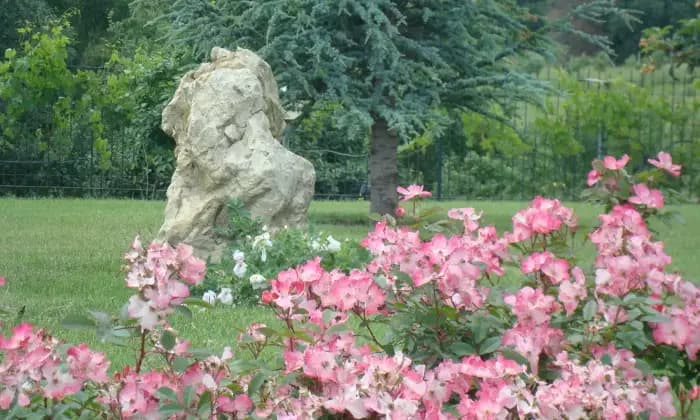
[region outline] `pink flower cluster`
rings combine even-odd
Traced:
[[[203,279],[205,272],[205,262],[194,256],[192,247],[185,244],[179,244],[175,250],[168,244],[153,243],[145,250],[137,237],[124,257],[128,265],[128,270],[126,280],[127,287],[138,289],[139,293],[130,297],[128,305],[128,315],[137,320],[144,330],[151,330],[157,325],[162,324],[168,315],[190,295],[188,285],[196,285]]]
[[[77,393],[86,386],[86,383],[101,384],[108,381],[107,372],[109,364],[104,354],[91,351],[85,344],[68,348],[65,356],[60,352],[61,343],[41,330],[36,330],[29,324],[24,323],[15,327],[9,337],[0,337],[0,347],[3,357],[0,366],[0,408],[7,410],[15,399],[20,406],[28,406],[33,396],[56,400],[60,400],[67,396]]]
[[[671,386],[667,378],[661,380],[643,376],[641,372],[634,367],[634,356],[627,350],[618,350],[610,347],[594,350],[598,356],[608,355],[612,362],[608,366],[597,359],[589,360],[585,365],[575,360],[570,360],[566,352],[559,353],[553,363],[559,370],[561,376],[551,383],[540,382],[535,395],[538,409],[537,419],[580,419],[587,418],[626,419],[641,413],[648,413],[650,419],[658,419],[672,416],[676,414]]]
[[[623,297],[631,292],[638,292],[659,298],[670,294],[681,299],[682,305],[657,305],[657,309],[664,315],[670,318],[669,322],[652,323],[654,340],[658,343],[670,345],[686,351],[690,360],[695,360],[700,349],[700,300],[700,289],[692,283],[685,281],[676,274],[666,272],[666,268],[671,262],[671,257],[664,253],[664,242],[654,242],[641,213],[633,204],[646,208],[661,208],[664,204],[661,191],[649,189],[645,184],[637,184],[632,187],[634,194],[628,200],[628,204],[617,205],[608,213],[600,216],[600,226],[589,235],[597,250],[595,286],[599,309],[607,322],[616,323],[625,321],[628,317],[624,310],[605,302],[605,296]],[[658,161],[650,158],[649,162],[676,177],[680,172],[680,166],[672,163],[670,155],[661,151]]]
[[[664,272],[666,266],[671,263],[671,259],[664,251],[664,242],[653,242],[650,234],[640,213],[632,205],[617,205],[608,213],[600,216],[601,226],[590,234],[590,239],[596,246],[598,253],[596,260],[596,292],[600,294],[621,297],[634,290],[639,290],[649,287],[653,293],[661,293],[664,285],[668,280],[668,276]]]
[[[282,387],[278,389],[274,409],[278,417],[318,418],[323,411],[334,413],[349,413],[356,418],[365,418],[375,414],[397,419],[414,419],[420,407],[420,401],[427,388],[423,376],[425,368],[421,366],[411,366],[411,360],[400,353],[390,356],[373,353],[368,346],[358,346],[351,333],[328,335],[308,346],[296,346],[284,352],[285,372],[303,374],[306,380],[297,382],[297,387]]]
[[[538,372],[540,355],[544,353],[550,356],[556,355],[561,349],[564,337],[563,333],[560,329],[552,328],[549,324],[551,314],[559,310],[560,306],[553,296],[545,295],[540,288],[536,289],[524,287],[514,295],[505,296],[504,302],[510,306],[518,319],[514,326],[505,332],[502,339],[502,345],[511,346],[519,353],[526,357],[529,362],[532,372]]]
[[[619,160],[612,156],[606,156],[602,161],[598,160],[594,160],[593,165],[594,169],[589,172],[587,178],[587,184],[589,187],[595,185],[603,178],[606,173],[619,171],[623,169],[629,161],[629,156],[625,154]],[[615,180],[611,178],[606,181],[606,185],[612,187],[616,187],[617,184]]]
[[[587,178],[587,184],[589,187],[597,184],[601,179],[606,178],[604,182],[605,185],[614,189],[617,188],[617,180],[615,179],[630,160],[629,156],[625,154],[619,160],[612,156],[606,156],[602,161],[598,160],[594,160],[593,165],[594,169],[589,172]],[[672,176],[676,177],[680,176],[682,165],[674,164],[670,154],[662,151],[658,153],[657,159],[648,159],[647,161],[652,165],[665,171]],[[655,191],[655,199],[659,198]]]
[[[559,200],[553,199],[547,199],[539,196],[532,200],[529,207],[516,213],[512,218],[513,226],[513,232],[504,234],[509,243],[522,242],[531,239],[537,235],[547,235],[551,233],[559,231],[562,226],[566,226],[571,230],[575,230],[577,226],[578,220],[573,211],[573,210],[562,205]]]
[[[397,187],[397,192],[402,196],[400,201],[409,201],[418,198],[424,198],[431,197],[432,193],[428,191],[425,191],[423,185],[418,185],[412,184],[405,188],[401,186]]]
[[[672,159],[670,154],[662,151],[658,153],[657,158],[659,159],[648,159],[648,162],[654,166],[667,172],[672,176],[676,177],[680,176],[682,166],[677,164],[673,164]]]
[[[384,222],[377,223],[374,230],[360,243],[375,256],[366,269],[370,274],[383,276],[392,287],[391,292],[398,296],[428,284],[435,283],[442,299],[445,303],[456,308],[480,308],[488,294],[488,289],[476,283],[484,274],[503,275],[502,259],[507,255],[508,245],[504,239],[499,238],[493,226],[478,228],[471,224],[476,223],[474,209],[461,209],[453,211],[459,218],[466,217],[464,234],[447,237],[442,234],[437,234],[427,241],[421,241],[418,233],[405,228],[392,228]],[[412,279],[412,284],[400,284],[396,275],[397,270],[408,275]]]
[[[611,366],[592,359],[583,364],[562,349],[568,347],[563,330],[550,326],[551,316],[564,310],[570,316],[588,295],[584,271],[547,251],[529,253],[521,262],[522,272],[536,275],[540,288],[524,287],[503,299],[518,320],[503,335],[500,345],[511,347],[529,361],[530,373],[521,365],[498,354],[488,359],[470,355],[459,362],[444,360],[434,367],[413,364],[409,358],[399,353],[390,357],[361,342],[343,326],[354,313],[363,319],[376,314],[391,315],[390,306],[431,285],[439,293],[439,303],[461,310],[474,311],[484,307],[490,290],[480,284],[486,275],[503,275],[503,261],[511,257],[507,250],[508,241],[498,236],[492,227],[478,228],[478,214],[471,209],[451,210],[450,217],[464,222],[464,234],[447,237],[439,233],[424,242],[417,232],[379,222],[361,243],[375,256],[364,270],[324,272],[318,259],[279,274],[261,300],[273,306],[281,320],[294,332],[306,325],[305,336],[284,339],[284,369],[287,374],[303,375],[303,380],[279,387],[268,411],[284,418],[315,418],[326,412],[349,414],[356,418],[370,417],[451,419],[453,409],[464,419],[486,419],[513,416],[541,418],[619,418],[620,413],[633,414],[647,412],[654,419],[674,413],[668,380],[645,377],[636,369],[630,351],[606,349],[614,361]],[[530,239],[576,228],[576,215],[557,201],[539,198],[513,218],[515,226],[509,241]],[[621,228],[623,238],[627,227],[648,240],[648,232],[635,216],[622,208],[603,218],[605,229]],[[665,261],[658,245],[636,242],[629,246],[648,265]],[[560,379],[546,381],[537,377],[543,360],[550,360],[545,368],[560,371]],[[599,242],[615,258],[621,252],[612,245]],[[615,239],[617,235],[600,232],[591,236]],[[404,283],[400,273],[407,275],[411,282]],[[430,301],[427,293],[421,295],[426,303]]]
[[[700,289],[692,283],[683,280],[677,275],[666,275],[666,287],[676,296],[680,297],[682,304],[663,307],[661,313],[670,318],[669,322],[654,323],[653,337],[656,342],[670,345],[686,351],[690,360],[696,360],[700,349]]]
[[[286,342],[284,354],[284,370],[287,375],[302,375],[293,382],[278,386],[273,396],[257,414],[276,414],[278,418],[319,418],[323,413],[348,414],[355,418],[372,418],[378,416],[394,419],[456,419],[453,409],[462,419],[484,419],[517,417],[550,419],[603,417],[608,419],[610,415],[649,413],[652,419],[675,414],[668,381],[644,377],[634,366],[634,359],[630,352],[611,348],[605,352],[613,358],[610,366],[595,360],[582,364],[561,351],[562,332],[547,326],[551,314],[559,309],[558,303],[540,290],[525,288],[515,295],[506,297],[506,302],[512,306],[521,326],[527,326],[528,332],[522,331],[520,336],[533,338],[539,342],[530,344],[523,352],[538,345],[549,353],[555,360],[551,367],[561,370],[561,377],[550,383],[526,372],[525,367],[500,355],[487,359],[474,355],[466,357],[459,361],[444,360],[433,368],[413,364],[410,358],[400,353],[389,356],[357,341],[353,333],[336,328],[349,320],[345,313],[327,309],[322,313],[317,313],[317,303],[300,303],[300,307],[312,308],[310,312],[296,311],[293,316],[296,328],[312,323],[315,327],[304,329],[310,336],[305,339],[290,338]]]
[[[158,391],[162,388],[169,388],[177,399],[169,402],[181,404],[182,410],[177,416],[185,416],[198,406],[203,395],[209,392],[212,403],[206,417],[216,418],[220,415],[230,417],[238,416],[245,417],[253,408],[252,400],[243,393],[236,394],[227,386],[231,384],[231,374],[226,363],[234,356],[227,347],[221,357],[211,356],[202,361],[194,362],[181,372],[159,371],[137,372],[128,366],[120,372],[116,373],[114,379],[108,386],[101,389],[98,400],[120,419],[159,419],[164,417],[157,410],[168,399]],[[187,406],[184,400],[184,393],[190,387],[192,396]]]
[[[628,197],[621,197],[589,236],[598,253],[587,285],[584,270],[556,254],[556,245],[577,229],[576,214],[557,200],[538,197],[513,217],[513,231],[500,237],[493,226],[480,227],[480,214],[472,208],[452,209],[447,216],[462,223],[463,230],[457,235],[434,234],[427,240],[419,232],[380,221],[361,243],[373,256],[367,265],[350,271],[324,270],[319,257],[277,274],[260,300],[272,308],[285,331],[256,322],[239,335],[239,342],[257,358],[267,345],[279,345],[282,360],[279,372],[269,375],[249,369],[236,370],[232,352],[227,347],[221,355],[192,361],[188,341],[176,338],[166,319],[204,276],[205,264],[185,245],[152,244],[145,250],[137,238],[125,256],[128,266],[126,285],[139,291],[129,299],[128,313],[141,327],[142,348],[135,368],[127,367],[108,379],[106,358],[83,345],[68,348],[64,355],[58,341],[26,324],[18,325],[9,337],[0,337],[0,409],[7,409],[15,402],[23,407],[40,398],[57,401],[88,388],[109,415],[125,419],[162,418],[165,403],[172,418],[199,417],[309,419],[325,416],[402,419],[598,418],[623,419],[643,414],[652,420],[675,415],[671,381],[640,372],[632,350],[615,348],[615,326],[639,315],[622,307],[629,293],[654,300],[644,311],[658,312],[651,323],[636,323],[659,344],[677,347],[695,361],[700,345],[700,288],[665,270],[671,262],[662,242],[654,242],[643,218],[664,206],[662,193],[643,184],[634,184]],[[418,318],[410,319],[415,308],[443,313],[459,343],[461,359],[448,353],[422,358],[419,353],[406,354],[375,337],[374,324],[395,315],[409,319],[405,325],[420,331]],[[609,157],[597,162],[589,179],[611,187],[624,176],[629,157]],[[487,332],[502,331],[500,341],[492,335],[488,351],[470,325],[475,313],[499,319]],[[518,263],[525,286],[501,295],[497,278],[505,274],[507,263]],[[146,353],[162,356],[166,366],[152,371],[140,371]],[[666,153],[649,162],[675,176],[680,170]],[[430,195],[418,185],[399,190],[406,200]],[[695,387],[679,397],[691,400],[700,398],[700,388]],[[571,332],[590,334],[582,346]],[[351,318],[356,317],[368,336],[361,336]],[[145,352],[145,342],[154,344]]]
[[[336,269],[329,273],[323,270],[318,257],[294,269],[289,269],[278,274],[277,278],[271,281],[271,289],[264,291],[261,298],[263,303],[273,304],[282,311],[285,317],[295,317],[294,313],[296,309],[302,308],[310,314],[311,322],[317,321],[323,309],[331,309],[341,311],[355,311],[366,317],[378,313],[384,304],[385,295],[369,273],[358,270],[352,270],[348,275]]]

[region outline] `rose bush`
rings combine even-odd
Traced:
[[[145,250],[136,240],[127,254],[127,286],[136,289],[118,322],[93,313],[91,323],[115,336],[130,330],[140,341],[136,363],[108,377],[106,359],[83,345],[67,348],[44,332],[24,323],[0,340],[0,409],[5,417],[214,418],[251,418],[310,419],[315,418],[470,419],[530,418],[557,419],[690,417],[692,403],[699,398],[700,288],[668,270],[671,259],[650,231],[646,220],[663,212],[663,197],[653,184],[663,182],[663,170],[675,177],[681,169],[662,153],[652,169],[637,178],[624,171],[629,158],[596,160],[588,177],[590,196],[606,204],[598,226],[586,236],[596,251],[593,261],[577,261],[576,235],[580,232],[576,214],[557,200],[538,197],[512,217],[512,229],[500,235],[493,226],[480,226],[481,214],[470,208],[450,210],[448,220],[415,229],[397,224],[391,216],[378,223],[361,243],[373,256],[369,263],[351,270],[329,269],[318,257],[273,276],[260,298],[280,320],[276,325],[253,324],[238,337],[238,346],[252,357],[234,357],[229,347],[217,355],[195,353],[170,325],[167,318],[175,311],[188,312],[187,305],[205,305],[201,299],[188,300],[189,285],[198,284],[204,276],[204,263],[193,256],[190,247],[153,244]],[[144,368],[145,358],[161,360],[151,371]]]

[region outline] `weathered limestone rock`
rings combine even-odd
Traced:
[[[224,246],[214,233],[217,226],[225,226],[228,220],[226,203],[234,198],[240,200],[253,215],[260,218],[272,228],[288,225],[297,226],[306,223],[306,215],[314,189],[315,173],[311,163],[287,150],[279,143],[284,127],[284,111],[279,102],[276,83],[269,66],[251,51],[239,49],[234,52],[215,47],[211,53],[211,63],[205,63],[183,77],[174,96],[162,113],[162,129],[175,139],[177,164],[167,194],[168,200],[165,212],[165,220],[158,237],[171,243],[184,242],[192,245],[200,256],[211,256],[213,260],[219,259]]]

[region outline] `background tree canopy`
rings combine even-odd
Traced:
[[[612,66],[606,57],[567,59],[551,34],[572,33],[602,51],[616,52],[615,60],[639,54],[639,33],[647,22],[668,26],[645,38],[657,40],[658,60],[665,54],[677,60],[689,55],[695,29],[676,19],[694,8],[694,1],[642,0],[459,0],[339,0],[263,0],[111,0],[100,2],[81,0],[0,0],[0,48],[9,52],[0,56],[0,120],[4,121],[0,141],[0,184],[27,182],[10,190],[16,193],[30,194],[29,185],[40,185],[44,194],[88,189],[86,194],[163,196],[172,170],[172,141],[160,129],[160,114],[181,74],[206,59],[212,46],[243,47],[257,51],[272,65],[286,107],[303,113],[287,130],[284,143],[313,162],[319,175],[316,187],[320,197],[358,195],[361,184],[372,181],[372,211],[391,212],[396,204],[396,184],[422,182],[440,190],[443,171],[450,171],[452,180],[470,180],[468,185],[450,184],[447,193],[483,197],[520,191],[513,182],[544,175],[545,164],[529,168],[506,161],[542,150],[537,160],[556,162],[564,150],[569,158],[590,159],[598,134],[579,135],[585,124],[543,106],[553,95],[560,80],[542,75],[562,64],[574,73],[593,68],[600,72]],[[537,103],[546,112],[536,130],[533,108],[525,103]],[[616,73],[638,74],[640,64],[630,62]],[[675,108],[689,95],[670,95],[668,107]],[[557,93],[578,98],[587,93],[585,87]],[[671,130],[686,144],[688,129]],[[555,104],[577,103],[570,97]],[[692,111],[682,124],[691,125]],[[677,124],[676,119],[666,119],[664,124]],[[569,155],[577,150],[586,155]]]
[[[449,124],[449,114],[440,109],[467,109],[497,119],[503,119],[490,111],[494,101],[507,110],[509,102],[536,101],[542,96],[543,86],[526,73],[513,69],[509,60],[527,54],[546,56],[551,54],[550,32],[572,30],[568,17],[562,20],[548,20],[511,1],[495,0],[468,2],[462,0],[442,1],[349,0],[334,2],[321,2],[313,0],[265,1],[222,1],[218,2],[179,0],[161,17],[172,23],[167,38],[171,44],[182,47],[191,44],[195,58],[203,57],[210,48],[217,45],[246,47],[259,53],[267,60],[281,85],[287,88],[283,99],[289,107],[307,110],[309,105],[327,101],[340,104],[346,112],[334,123],[340,127],[354,125],[368,131],[370,139],[369,164],[372,212],[391,213],[397,204],[395,188],[398,183],[397,150],[400,138],[406,139],[423,133],[428,127],[437,132]],[[592,1],[575,9],[571,15],[584,20],[595,20],[617,10],[612,1]],[[605,40],[581,33],[591,41],[606,48]]]

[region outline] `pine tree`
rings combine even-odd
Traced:
[[[257,52],[271,65],[280,86],[288,87],[283,100],[290,106],[306,107],[318,101],[329,101],[342,104],[349,116],[336,124],[360,124],[370,135],[370,154],[371,212],[392,213],[397,203],[397,149],[400,139],[420,134],[428,125],[434,130],[446,121],[444,109],[466,109],[497,118],[489,112],[494,103],[509,103],[515,101],[537,101],[544,87],[530,76],[513,70],[513,59],[528,54],[549,55],[552,47],[548,34],[554,31],[575,30],[568,23],[572,16],[553,22],[548,22],[513,0],[218,0],[177,0],[164,16],[172,22],[171,42],[189,45],[195,56],[202,57],[213,45],[246,47]],[[598,19],[615,9],[613,0],[597,0],[576,8],[574,12],[578,19]],[[590,40],[604,45],[606,40],[589,36]]]

